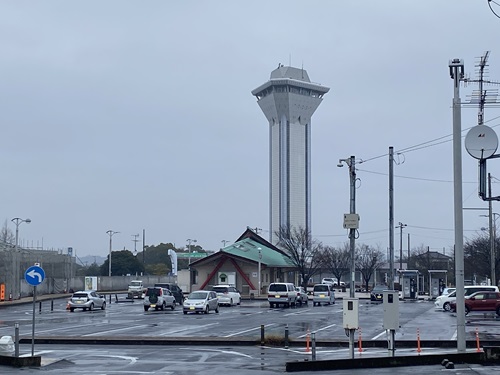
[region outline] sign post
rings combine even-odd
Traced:
[[[34,287],[33,294],[33,304],[32,327],[32,343],[31,356],[34,357],[34,349],[35,327],[35,317],[36,295],[36,286],[42,283],[45,277],[45,272],[40,266],[36,265],[28,268],[25,272],[25,278],[26,282]]]

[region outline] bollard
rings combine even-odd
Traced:
[[[312,332],[311,334],[311,338],[312,356],[312,360],[315,361],[316,359],[316,345],[315,336],[315,332]]]
[[[479,352],[481,352],[480,345],[479,337],[478,333],[478,329],[477,326],[475,331],[476,339],[476,343],[477,347],[476,351]]]
[[[265,345],[265,338],[264,329],[264,325],[261,325],[260,329],[261,333],[261,337],[260,341],[262,347],[263,346]]]
[[[362,328],[358,327],[358,352],[362,353],[360,352],[364,351],[362,349],[362,336],[361,329]]]
[[[417,328],[417,352],[420,353],[421,351],[420,341],[420,337],[419,328]]]
[[[308,328],[306,335],[306,353],[309,353],[310,351],[310,332]]]
[[[15,324],[15,357],[19,357],[19,324],[17,321]]]
[[[51,312],[53,312],[54,306],[54,302],[52,298],[51,300]]]
[[[288,324],[286,324],[285,327],[285,349],[288,349],[289,347],[289,331]]]
[[[39,312],[41,315],[42,309],[42,301],[40,301],[39,304]]]

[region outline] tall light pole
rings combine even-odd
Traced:
[[[227,240],[221,240],[221,241],[223,245],[223,249],[225,247],[227,242],[231,242]]]
[[[137,234],[133,234],[135,235],[130,235],[135,238],[132,240],[134,243],[134,256],[138,255],[137,254],[137,250],[136,248],[137,242],[140,240],[136,239],[141,235]]]
[[[402,248],[402,232],[403,228],[407,226],[407,224],[403,224],[402,222],[399,222],[399,225],[395,227],[400,229],[400,269],[399,267],[400,271],[403,269],[402,262],[402,255],[403,257]]]
[[[19,228],[19,225],[24,222],[28,224],[32,222],[29,218],[23,219],[17,217],[10,220],[16,225],[15,242],[15,253],[13,257],[14,262],[12,274],[13,274],[13,279],[11,289],[12,298],[14,298],[14,291],[20,296],[21,291],[20,280],[20,268],[19,270],[20,265],[18,261],[19,260],[18,255]],[[17,290],[12,290],[15,285]]]
[[[109,236],[109,262],[108,260],[109,265],[109,269],[108,276],[111,277],[112,273],[111,269],[112,269],[111,257],[112,249],[112,237],[115,233],[116,234],[121,232],[110,230],[109,230],[106,232]]]
[[[195,239],[188,239],[186,240],[188,243],[188,250],[189,254],[188,259],[188,266],[189,266],[191,259],[191,244],[192,242],[196,243],[198,241]]]

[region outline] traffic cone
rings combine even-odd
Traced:
[[[476,351],[478,352],[481,352],[480,343],[479,338],[478,329],[477,326],[475,331],[476,339],[476,343],[477,347]]]
[[[419,328],[417,328],[417,352],[420,353],[421,351],[420,341],[420,337]]]
[[[362,328],[358,327],[358,352],[362,353],[361,352],[363,351],[362,346],[362,336],[361,329]]]
[[[310,351],[310,332],[308,328],[306,335],[306,353],[309,353]]]

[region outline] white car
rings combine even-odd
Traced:
[[[216,292],[219,301],[219,305],[229,305],[227,306],[240,305],[241,303],[241,296],[239,291],[235,287],[227,285],[217,285],[212,287],[212,291]]]
[[[69,308],[70,312],[74,312],[75,309],[80,308],[84,311],[88,310],[91,311],[95,308],[100,308],[101,310],[105,310],[106,304],[104,295],[99,295],[94,291],[78,291],[73,294],[68,303]]]
[[[441,308],[445,311],[451,311],[451,302],[456,302],[456,291],[455,291],[447,295],[442,295],[436,298],[435,304],[435,308],[440,310]],[[479,285],[472,286],[466,285],[468,286],[464,286],[464,296],[468,296],[476,292],[481,291],[488,291],[497,292],[499,291],[498,287],[494,286],[477,286]]]
[[[207,314],[211,311],[216,311],[214,312],[219,313],[219,302],[216,293],[213,291],[207,291],[201,290],[199,291],[195,291],[189,294],[189,296],[184,300],[183,309],[183,313],[186,314],[189,312],[202,313]]]
[[[337,278],[323,278],[321,284],[325,284],[332,285],[335,287],[339,286],[339,283]],[[341,287],[345,287],[345,282],[341,281],[340,284]]]

